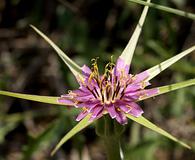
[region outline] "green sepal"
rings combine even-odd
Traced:
[[[2,95],[12,97],[23,99],[28,100],[39,102],[44,103],[59,105],[66,105],[58,102],[57,101],[59,97],[47,96],[41,96],[35,95],[25,94],[17,93],[6,91],[1,91],[0,89],[0,95]]]
[[[62,145],[76,134],[85,128],[93,122],[89,122],[90,116],[89,114],[88,116],[87,116],[83,119],[72,129],[64,136],[56,146],[51,153],[51,156],[53,156],[56,152]]]
[[[148,81],[150,80],[156,76],[169,67],[173,64],[175,63],[182,58],[195,50],[195,45],[178,54],[166,60],[159,64],[158,64],[151,68],[146,70],[148,72],[149,76],[147,79]]]
[[[76,78],[78,75],[82,76],[82,71],[81,67],[80,67],[65,54],[56,44],[43,33],[38,29],[35,26],[31,25],[29,26],[38,33],[46,42],[50,44],[50,45],[57,53],[64,62],[67,65],[74,75]]]
[[[195,85],[195,79],[192,79],[188,80],[181,82],[173,84],[168,85],[155,88],[151,88],[153,89],[157,89],[158,91],[158,93],[149,97],[144,97],[139,99],[138,101],[140,101],[150,98],[166,93],[179,89],[190,86]]]
[[[150,7],[146,6],[145,6],[142,12],[141,16],[135,29],[132,36],[131,37],[128,43],[122,53],[120,57],[120,58],[124,60],[125,64],[130,65],[134,54],[135,53],[135,49],[138,42],[139,37],[141,33],[142,29],[144,23],[148,12],[148,8]],[[147,2],[149,2],[152,0],[147,0]]]
[[[164,130],[160,128],[148,120],[142,116],[138,117],[137,118],[128,114],[126,114],[127,117],[132,120],[146,127],[147,128],[148,128],[168,138],[178,143],[186,148],[191,149],[191,147],[185,143],[179,140]]]

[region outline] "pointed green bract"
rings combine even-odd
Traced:
[[[149,74],[149,78],[148,76],[147,80],[150,80],[156,76],[164,70],[179,60],[190,53],[195,50],[195,46],[192,46],[192,47],[184,51],[179,54],[178,54],[175,56],[174,56],[171,58],[153,67],[147,70],[146,70]]]
[[[157,126],[142,116],[141,116],[137,118],[132,116],[128,114],[126,116],[132,120],[152,130],[158,133],[159,133],[164,136],[176,142],[189,149],[191,149],[191,147],[185,143],[179,140],[167,132]]]
[[[79,76],[78,75],[82,76],[82,72],[81,68],[66,55],[57,45],[53,42],[43,33],[34,26],[33,25],[29,25],[45,40],[45,41],[49,43],[61,58],[69,68],[75,76]]]
[[[142,30],[143,25],[148,11],[148,8],[150,7],[146,6],[145,6],[142,13],[138,23],[133,34],[128,43],[126,47],[123,51],[120,57],[124,60],[125,64],[130,65],[131,63],[132,58],[135,51],[136,46],[141,32]],[[150,2],[150,0],[147,0],[147,2]]]
[[[189,80],[177,83],[171,85],[163,86],[158,88],[159,90],[159,94],[163,94],[169,92],[179,89],[190,86],[195,85],[195,79],[191,79]]]
[[[59,97],[45,96],[32,95],[28,94],[24,94],[11,92],[5,91],[0,91],[0,95],[8,96],[22,99],[34,101],[45,103],[52,104],[60,105],[64,105],[66,104],[58,103],[57,101]]]
[[[52,152],[51,151],[51,155],[54,155],[56,152],[62,145],[76,134],[81,131],[81,130],[85,128],[93,122],[89,122],[90,115],[87,116],[82,120],[72,129],[64,136],[56,146]]]
[[[183,16],[187,18],[189,18],[193,20],[195,20],[195,14],[191,13],[176,9],[168,7],[161,5],[156,4],[154,3],[146,2],[142,0],[128,0],[128,1],[136,3],[143,5],[148,6],[152,8],[158,9],[164,11],[174,14],[181,16]]]
[[[189,80],[173,84],[160,87],[155,88],[158,89],[159,92],[157,94],[153,95],[150,97],[144,97],[139,100],[140,101],[153,97],[159,95],[173,91],[179,89],[190,86],[195,85],[195,79],[191,79]],[[155,89],[154,87],[153,89]]]

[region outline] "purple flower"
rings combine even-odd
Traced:
[[[76,120],[78,121],[82,120],[85,116],[90,115],[90,121],[92,121],[103,116],[103,115],[109,113],[110,117],[117,120],[121,124],[126,124],[127,122],[126,114],[129,114],[135,117],[139,117],[143,114],[143,110],[141,108],[136,102],[142,98],[149,97],[158,93],[158,89],[143,89],[150,84],[147,80],[149,74],[145,71],[139,74],[135,75],[128,74],[129,70],[129,65],[126,65],[123,60],[119,58],[115,65],[111,62],[106,65],[104,74],[100,76],[97,65],[97,61],[95,59],[91,69],[85,65],[82,67],[83,77],[77,77],[77,80],[80,85],[79,89],[71,91],[67,94],[61,96],[58,100],[58,102],[74,106],[82,109],[81,113],[77,116]]]

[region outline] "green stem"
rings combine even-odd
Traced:
[[[120,144],[119,140],[120,142],[119,138],[116,138],[112,137],[110,138],[103,138],[105,147],[106,154],[107,156],[107,160],[122,160],[120,153]]]
[[[101,137],[104,142],[106,155],[108,160],[122,160],[121,153],[122,152],[120,146],[120,137],[124,130],[124,127],[115,120],[111,119],[110,116],[107,115],[97,121],[96,126],[96,134]]]

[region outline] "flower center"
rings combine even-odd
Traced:
[[[103,75],[99,75],[99,73],[97,63],[97,59],[93,59],[94,62],[91,69],[92,71],[88,79],[87,80],[86,86],[89,91],[93,94],[94,98],[98,99],[100,100],[102,104],[108,104],[116,102],[114,101],[123,97],[125,90],[128,84],[130,84],[131,80],[130,76],[128,74],[128,76],[124,74],[123,70],[119,71],[116,71],[115,65],[111,62],[110,62],[105,66],[105,70]]]

